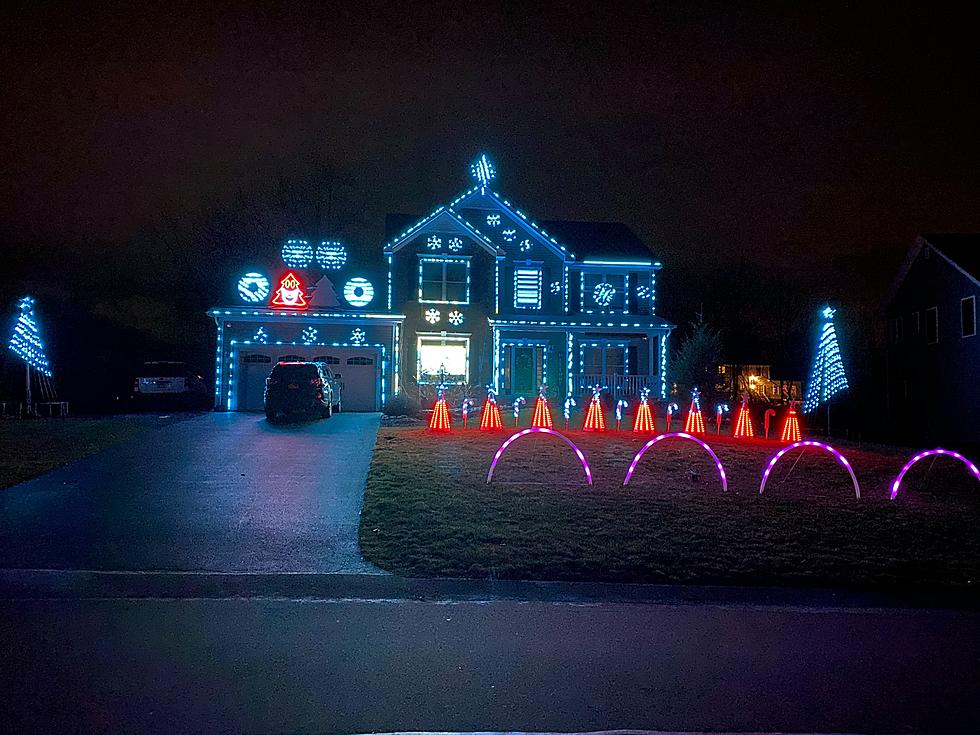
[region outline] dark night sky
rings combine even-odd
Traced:
[[[465,165],[483,149],[499,164],[498,189],[537,218],[624,220],[646,239],[665,263],[664,286],[685,310],[709,288],[698,272],[744,260],[754,268],[781,268],[797,282],[803,298],[877,299],[917,232],[980,230],[980,154],[974,19],[900,3],[795,9],[785,6],[625,9],[562,5],[513,9],[465,3],[426,8],[362,3],[337,8],[315,2],[265,10],[170,5],[155,11],[142,4],[82,11],[70,5],[23,8],[4,17],[0,146],[0,243],[19,252],[68,252],[97,261],[141,231],[231,201],[237,191],[295,169],[315,151],[352,183],[350,195],[362,213],[351,234],[366,246],[380,244],[385,211],[427,212],[466,186]],[[688,314],[666,315],[683,324]],[[58,271],[49,261],[45,278]]]

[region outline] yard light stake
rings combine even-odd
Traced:
[[[480,426],[480,431],[500,431],[503,427],[499,406],[496,400],[496,392],[491,386],[487,386],[487,397],[483,407]]]
[[[451,429],[450,417],[445,396],[445,388],[439,385],[438,392],[438,398],[434,407],[429,426],[430,430],[437,432],[449,432]]]
[[[565,430],[568,431],[569,427],[569,423],[571,408],[577,405],[575,400],[573,399],[571,395],[568,395],[564,402],[564,412],[563,412],[565,423]]]
[[[475,407],[475,403],[468,397],[463,399],[461,406],[462,412],[462,416],[463,428],[466,428],[469,409]]]
[[[767,409],[764,416],[764,429],[765,437],[768,441],[769,434],[770,420],[776,416],[776,411],[773,409]]]
[[[519,427],[519,414],[521,407],[526,406],[526,399],[523,397],[518,397],[513,404],[513,413],[515,421],[515,427]]]
[[[801,432],[798,418],[795,406],[796,400],[791,400],[783,425],[780,440],[784,442],[797,442],[801,440]]]
[[[547,388],[546,384],[539,387],[539,393],[535,402],[535,406],[531,426],[538,428],[544,428],[553,429],[553,421],[550,409],[545,394]]]
[[[915,455],[904,465],[893,483],[891,489],[890,500],[894,501],[897,497],[903,478],[913,465],[929,456],[949,456],[962,462],[976,479],[980,482],[980,468],[975,464],[962,455],[954,451],[937,448],[936,449],[925,451]]]
[[[669,432],[670,430],[671,421],[673,414],[679,410],[679,406],[676,402],[672,402],[667,404],[666,411],[666,431]]]
[[[606,428],[604,416],[600,400],[600,395],[604,387],[597,385],[592,386],[593,395],[588,408],[587,413],[583,427],[584,431],[593,431],[604,432]]]
[[[858,481],[849,462],[839,451],[827,444],[816,441],[809,440],[805,441],[797,441],[779,450],[769,461],[764,471],[759,491],[760,495],[764,492],[765,487],[775,465],[779,460],[794,448],[803,447],[814,447],[822,449],[833,455],[836,459],[847,471],[851,479],[857,500],[861,497]]]
[[[720,436],[720,429],[722,421],[723,414],[730,411],[728,404],[717,404],[716,409],[716,433]]]
[[[643,388],[640,395],[640,401],[635,413],[633,429],[633,433],[649,433],[655,431],[655,422],[649,402],[650,388]]]
[[[622,414],[623,410],[628,407],[628,403],[624,399],[620,399],[617,401],[615,414],[616,418],[616,426],[618,432],[621,427]]]
[[[733,434],[737,438],[754,438],[754,433],[748,406],[748,393],[743,393]]]
[[[692,399],[685,423],[684,431],[689,434],[705,434],[705,425],[700,404],[700,391],[696,385],[691,391]]]

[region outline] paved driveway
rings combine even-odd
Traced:
[[[0,567],[57,569],[379,573],[359,555],[357,533],[363,490],[380,415],[344,413],[325,421],[273,427],[258,415],[214,413],[177,423],[35,479],[0,492]]]

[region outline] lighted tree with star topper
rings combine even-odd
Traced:
[[[7,347],[18,357],[25,362],[26,370],[26,392],[25,399],[28,415],[31,411],[32,398],[31,393],[31,369],[35,370],[41,376],[47,378],[52,377],[52,372],[47,358],[34,312],[34,299],[27,295],[17,302],[18,316]]]
[[[803,414],[813,413],[821,404],[827,404],[827,431],[830,435],[830,401],[833,396],[849,387],[845,371],[843,365],[834,323],[835,310],[828,305],[822,311],[823,323],[810,378],[802,406]]]

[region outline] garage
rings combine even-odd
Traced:
[[[313,361],[326,363],[337,376],[341,386],[342,411],[379,411],[381,406],[382,359],[379,348],[371,346],[357,347],[344,347],[285,345],[251,345],[238,351],[238,368],[239,372],[237,404],[238,410],[253,411],[263,411],[265,381],[277,361]]]

